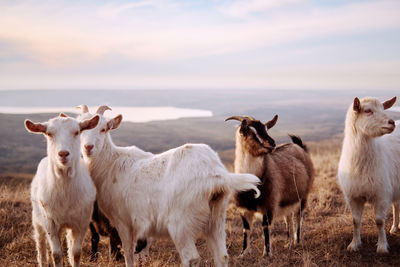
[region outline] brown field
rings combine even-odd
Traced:
[[[351,239],[352,223],[351,215],[345,204],[336,180],[336,173],[340,150],[340,139],[332,140],[309,144],[316,171],[316,177],[303,222],[303,232],[302,243],[295,247],[287,247],[288,242],[283,221],[277,219],[273,227],[273,240],[274,256],[262,258],[263,243],[261,223],[257,220],[251,237],[257,248],[253,254],[242,259],[238,257],[241,250],[242,240],[242,224],[237,209],[231,205],[228,211],[227,222],[227,245],[230,258],[230,266],[400,266],[400,235],[387,235],[391,253],[387,255],[376,255],[376,249],[377,233],[373,218],[373,210],[369,205],[365,210],[362,223],[361,235],[363,243],[360,253],[350,253],[345,250]],[[31,208],[29,198],[29,187],[32,174],[2,174],[0,178],[0,266],[36,266],[36,255],[30,218],[31,214]],[[150,259],[146,262],[141,262],[139,266],[180,266],[180,260],[172,242],[168,240],[154,242],[150,249]],[[123,266],[122,262],[117,264],[109,259],[108,252],[108,240],[102,238],[100,245],[100,255],[98,261],[94,263],[89,262],[90,244],[90,236],[88,231],[83,248],[82,266]],[[202,266],[213,266],[211,256],[203,239],[199,239],[197,243],[202,260]],[[391,210],[386,225],[387,234],[391,224]],[[68,265],[66,255],[63,263]]]

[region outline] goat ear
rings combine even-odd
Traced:
[[[359,98],[356,97],[353,102],[353,110],[357,112],[358,114],[361,110],[361,104]]]
[[[81,132],[85,130],[89,130],[92,129],[96,127],[98,123],[100,118],[99,115],[96,115],[90,119],[86,120],[83,121],[79,123],[80,129]]]
[[[382,103],[385,110],[388,109],[393,106],[396,101],[396,96],[394,97],[393,98],[389,100],[384,102],[385,103]]]
[[[275,115],[274,118],[266,123],[265,124],[265,125],[267,128],[268,129],[272,128],[276,123],[278,119],[278,115]]]
[[[32,133],[36,133],[40,134],[42,133],[46,133],[47,129],[47,125],[45,124],[37,123],[33,123],[33,122],[29,120],[25,120],[25,127],[28,131]]]
[[[122,121],[122,116],[121,114],[112,119],[107,122],[107,126],[109,130],[115,129],[119,127],[119,126]]]
[[[64,113],[60,113],[59,116],[60,117],[69,117]]]

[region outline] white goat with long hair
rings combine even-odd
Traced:
[[[25,126],[28,131],[33,133],[44,134],[47,140],[47,157],[43,158],[39,164],[31,185],[32,221],[38,255],[37,256],[39,266],[46,266],[47,258],[46,236],[50,245],[54,266],[63,266],[60,236],[62,230],[67,227],[67,233],[69,261],[72,266],[79,266],[82,243],[89,224],[96,195],[96,190],[88,171],[80,156],[80,140],[79,136],[82,131],[94,128],[99,120],[99,116],[79,122],[75,119],[62,114],[60,116],[43,123],[34,123],[29,120],[25,120]]]
[[[384,228],[388,208],[393,202],[393,224],[391,229],[392,233],[397,231],[399,226],[400,175],[400,134],[399,130],[394,131],[396,123],[383,112],[396,102],[396,97],[382,103],[376,98],[367,97],[361,100],[355,98],[346,115],[343,146],[338,169],[338,179],[347,203],[351,209],[353,220],[353,238],[347,249],[351,251],[358,251],[361,245],[360,231],[361,219],[364,205],[367,201],[374,206],[376,223],[378,231],[377,253],[388,253],[388,245]]]
[[[249,174],[232,174],[227,171],[217,155],[209,146],[202,144],[187,144],[156,155],[142,150],[135,146],[127,147],[118,147],[113,144],[109,131],[118,127],[122,120],[121,114],[109,120],[102,116],[107,107],[102,105],[97,112],[101,118],[98,126],[82,135],[82,153],[87,164],[98,193],[98,204],[101,209],[117,229],[122,241],[127,266],[133,266],[134,244],[139,243],[143,244],[148,237],[155,237],[168,236],[172,239],[181,258],[184,267],[199,265],[200,258],[195,245],[196,236],[204,233],[216,266],[228,266],[228,257],[226,246],[225,219],[229,197],[232,193],[254,189],[257,198],[260,193],[256,186],[260,181],[256,176]],[[93,115],[87,112],[79,116],[81,120]]]

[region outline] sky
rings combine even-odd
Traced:
[[[142,0],[135,1],[74,0],[0,0],[0,90],[39,89],[248,89],[400,89],[400,1],[373,0],[327,0],[323,1],[305,0]]]

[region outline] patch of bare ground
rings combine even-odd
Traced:
[[[239,257],[242,245],[242,223],[239,216],[239,212],[231,203],[227,215],[226,229],[227,235],[227,246],[230,257],[230,266],[355,266],[400,266],[400,235],[390,235],[389,230],[391,223],[391,210],[389,213],[386,228],[391,253],[387,255],[380,255],[376,254],[377,233],[373,217],[373,209],[367,205],[363,218],[361,232],[363,244],[361,250],[356,253],[347,252],[346,248],[352,237],[352,221],[350,212],[346,207],[344,200],[336,179],[337,166],[340,153],[340,138],[316,143],[308,143],[316,171],[316,178],[309,199],[303,222],[303,232],[301,244],[290,247],[286,234],[284,222],[280,220],[276,220],[273,226],[273,257],[262,257],[263,245],[263,236],[260,220],[255,222],[251,236],[251,241],[255,246],[251,254],[243,258]],[[36,266],[36,252],[32,237],[31,214],[31,207],[29,199],[29,187],[32,175],[20,174],[5,174],[0,176],[0,266]],[[171,240],[161,240],[153,243],[150,249],[150,259],[139,261],[139,266],[180,266],[180,259]],[[96,263],[89,262],[90,246],[90,235],[88,230],[84,243],[83,249],[82,266],[124,266],[124,263],[116,263],[109,258],[108,251],[108,240],[103,237],[99,245],[99,257]],[[197,243],[202,260],[201,266],[213,266],[211,255],[208,251],[206,242],[200,238]],[[68,266],[65,250],[64,264]],[[232,162],[228,167],[232,168]]]

